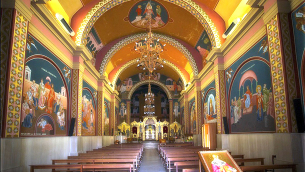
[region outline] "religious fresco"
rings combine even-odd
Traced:
[[[232,133],[243,132],[275,132],[275,117],[272,87],[271,78],[269,56],[268,47],[266,47],[267,37],[265,36],[238,60],[226,70],[226,74],[231,71],[230,79],[227,74],[226,84],[227,102],[230,125]]]
[[[190,122],[189,120],[190,124],[190,132],[191,134],[196,132],[196,120],[197,122],[196,108],[195,97],[193,98],[189,101],[189,106]]]
[[[185,126],[184,111],[184,107],[181,107],[181,111],[180,109],[181,114],[181,118],[180,122],[182,126]]]
[[[120,116],[119,107],[115,107],[115,126],[118,126],[120,123],[119,118],[120,120]]]
[[[151,28],[155,29],[156,28],[160,28],[166,25],[169,20],[169,15],[167,11],[164,7],[163,5],[158,2],[154,1],[149,1],[145,0],[137,3],[132,7],[129,13],[128,18],[130,23],[134,26],[140,28],[145,28],[143,29],[149,28],[150,22],[150,17],[151,19]]]
[[[299,82],[301,86],[301,96],[303,107],[303,113],[305,118],[305,115],[305,67],[305,19],[305,3],[302,4],[302,5],[292,12],[291,16],[292,18],[292,23],[294,36],[296,57],[297,67],[298,68]]]
[[[148,72],[144,72],[137,74],[125,79],[122,82],[119,78],[116,84],[116,88],[120,94],[120,97],[123,99],[127,99],[128,92],[129,92],[134,85],[141,81],[145,81],[148,80],[149,77]],[[152,75],[152,80],[158,81],[164,84],[169,90],[172,94],[172,96],[178,98],[183,87],[182,88],[183,83],[181,79],[180,78],[176,81],[169,77],[156,72],[155,71]]]
[[[86,46],[91,53],[94,58],[93,57],[91,61],[93,65],[94,66],[95,66],[96,54],[102,47],[103,49],[103,45],[101,41],[99,36],[94,27],[92,27],[91,31],[89,33],[87,38],[87,42]]]
[[[118,118],[120,119],[118,120],[120,125],[122,122],[126,122],[127,120],[127,105],[126,100],[121,100],[119,109],[119,116]]]
[[[104,135],[110,135],[109,122],[110,112],[111,114],[110,109],[110,101],[105,98],[104,99],[104,110],[103,114],[104,122]]]
[[[200,54],[202,56],[203,66],[206,64],[206,60],[205,60],[209,53],[212,49],[212,47],[211,43],[210,38],[209,38],[207,33],[206,30],[203,30],[203,31],[195,47],[195,48]]]
[[[97,98],[96,94],[97,94],[96,90],[90,86],[87,82],[83,81],[82,104],[82,135],[86,136],[89,135],[95,135],[96,127],[96,111],[97,107],[96,102],[97,104]]]
[[[174,120],[172,121],[175,121],[181,124],[180,121],[181,115],[180,111],[181,113],[180,108],[180,104],[178,100],[179,99],[173,99],[173,112]]]
[[[211,83],[206,87],[202,91],[202,106],[204,122],[207,123],[216,123],[217,119],[217,113],[216,108],[217,110],[216,103],[216,94],[215,85],[215,81],[214,81]]]
[[[67,130],[66,123],[67,121],[68,105],[70,85],[70,68],[58,59],[51,53],[33,37],[28,33],[28,37],[25,66],[25,75],[23,86],[22,102],[22,107],[20,131],[20,136],[35,136],[58,135],[67,135]]]

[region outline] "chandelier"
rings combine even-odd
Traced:
[[[151,31],[151,26],[152,10],[150,13],[149,10],[146,14],[146,18],[148,18],[149,27],[149,31],[145,40],[140,41],[135,43],[135,51],[139,53],[141,55],[139,59],[137,60],[138,64],[137,67],[143,70],[148,70],[150,74],[151,73],[155,70],[160,70],[158,69],[164,68],[163,67],[162,63],[166,62],[161,60],[160,53],[165,50],[164,49],[163,47],[167,44],[162,45],[159,41],[159,39],[155,40],[153,37],[153,33]]]
[[[147,115],[154,115],[155,113],[154,98],[154,93],[152,93],[151,88],[151,86],[149,82],[148,88],[148,92],[149,93],[145,94],[145,103],[146,105],[144,107],[144,114]],[[149,78],[150,80],[150,76],[149,74]]]

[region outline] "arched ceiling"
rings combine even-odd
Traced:
[[[161,17],[165,21],[162,27],[153,28],[152,32],[156,34],[161,34],[183,43],[183,45],[167,44],[164,52],[160,55],[172,65],[165,65],[165,68],[159,71],[161,74],[165,74],[174,79],[182,76],[187,83],[193,76],[198,74],[202,68],[202,62],[204,59],[202,52],[196,51],[200,41],[205,40],[203,36],[205,33],[210,42],[210,48],[203,47],[209,52],[212,47],[219,47],[224,40],[221,37],[229,22],[237,16],[239,17],[245,13],[248,9],[241,12],[240,8],[244,8],[246,4],[247,0],[232,0],[229,2],[226,0],[189,0],[174,1],[166,0],[152,0],[156,7],[158,3],[162,8],[161,14],[167,14],[167,19]],[[78,46],[85,43],[86,38],[93,29],[94,34],[99,40],[101,49],[97,54],[96,58],[98,63],[96,68],[112,82],[118,78],[123,79],[134,74],[141,72],[132,61],[140,56],[134,50],[134,42],[130,42],[126,43],[109,56],[110,51],[117,45],[118,41],[141,33],[146,33],[148,29],[138,27],[131,21],[132,15],[136,15],[137,6],[144,1],[134,0],[119,0],[115,1],[103,0],[51,0],[46,5],[54,15],[57,12],[61,13],[71,26],[76,34],[73,38]],[[146,8],[142,7],[142,13],[144,17],[143,12]],[[168,42],[160,40],[163,44]],[[130,67],[125,65],[130,63]],[[176,69],[170,67],[174,65]],[[186,48],[187,53],[183,52]]]

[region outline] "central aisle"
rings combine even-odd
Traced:
[[[160,158],[158,154],[157,145],[158,147],[158,142],[156,141],[143,141],[144,149],[143,159],[141,163],[141,168],[140,166],[139,172],[166,172],[165,168],[164,168]]]

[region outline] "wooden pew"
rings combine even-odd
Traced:
[[[197,157],[186,157],[172,158],[167,158],[167,165],[169,172],[172,171],[170,170],[174,168],[171,168],[171,164],[174,164],[176,162],[191,161],[198,161],[199,159],[198,155]]]
[[[264,165],[264,158],[248,158],[244,159],[235,159],[234,158],[235,162],[240,163],[242,164],[239,166],[244,166],[244,163],[247,162],[260,162],[261,164],[259,165]]]
[[[133,171],[135,171],[137,167],[136,164],[136,159],[54,159],[56,160],[52,160],[52,165],[55,165],[64,163],[68,165],[70,165],[72,163],[80,164],[89,163],[93,164],[108,163],[119,163],[123,164],[124,163],[128,163],[133,165]]]
[[[134,159],[138,160],[136,161],[136,165],[138,168],[138,164],[139,162],[137,156],[131,156],[115,155],[107,155],[103,156],[93,156],[89,157],[85,156],[82,157],[78,156],[68,156],[68,159]]]
[[[191,167],[192,168],[198,168],[199,166],[199,161],[186,161],[184,162],[176,162],[175,161],[174,166],[176,166],[176,172],[180,171],[178,170],[181,169],[186,167],[187,168]]]
[[[240,166],[240,169],[243,171],[261,171],[269,169],[292,169],[292,172],[297,172],[296,168],[296,164],[279,164],[277,165],[268,165],[252,166]]]
[[[94,171],[96,169],[101,169],[105,170],[109,169],[118,171],[125,170],[129,170],[129,172],[132,172],[132,164],[83,164],[79,165],[30,165],[30,172],[34,172],[36,168],[37,169],[49,169],[56,170],[60,169],[62,171],[67,171],[69,168],[69,172],[71,169],[80,170],[80,172],[83,172],[83,170],[90,170]]]

